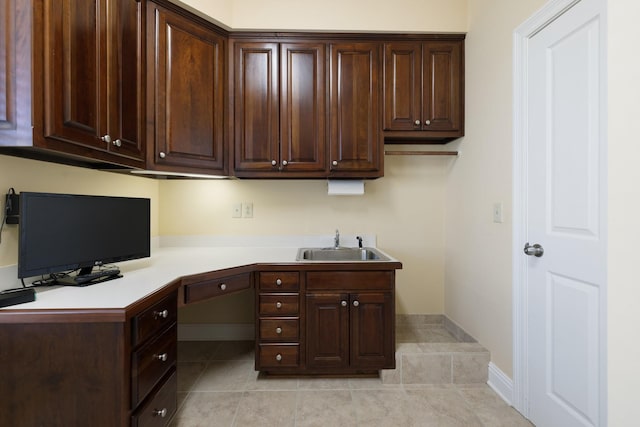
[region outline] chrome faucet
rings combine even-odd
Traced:
[[[334,239],[334,248],[337,249],[339,248],[340,242],[340,236],[339,231],[340,230],[336,229],[336,233]]]
[[[358,242],[358,246],[361,250],[363,247],[363,238],[360,236],[356,236],[356,238]]]

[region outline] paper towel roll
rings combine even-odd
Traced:
[[[364,180],[328,180],[328,195],[340,195],[344,196],[363,195],[364,193]]]

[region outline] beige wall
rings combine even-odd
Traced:
[[[5,194],[12,186],[17,192],[26,191],[125,196],[136,197],[146,197],[151,199],[151,236],[158,236],[158,219],[159,183],[154,180],[80,168],[0,155],[0,194]],[[2,234],[2,242],[0,246],[0,267],[16,264],[18,255],[17,232],[17,226],[5,225]],[[4,210],[4,196],[0,205]]]

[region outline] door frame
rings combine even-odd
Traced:
[[[551,0],[513,31],[513,108],[512,199],[513,225],[512,236],[512,299],[513,345],[513,384],[511,404],[528,419],[530,415],[529,407],[528,314],[528,277],[527,257],[522,257],[522,249],[527,237],[528,212],[527,197],[528,181],[528,89],[528,53],[529,40],[544,28],[582,0]],[[607,386],[606,369],[606,348],[601,354],[601,387],[600,416],[606,426],[607,412],[606,390]],[[606,55],[602,55],[601,64],[605,81],[606,79]],[[606,327],[602,332],[602,342],[606,346]],[[602,313],[605,324],[607,319],[606,304]],[[608,31],[605,18],[603,31]],[[606,287],[602,297],[606,300]],[[607,103],[607,97],[603,96],[603,102]],[[606,181],[606,173],[600,177]],[[601,0],[606,7],[607,0]],[[603,134],[606,135],[606,122]]]

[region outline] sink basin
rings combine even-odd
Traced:
[[[374,248],[355,248],[342,247],[338,248],[299,248],[296,259],[298,261],[347,261],[351,262],[374,261],[389,261],[389,258]]]

